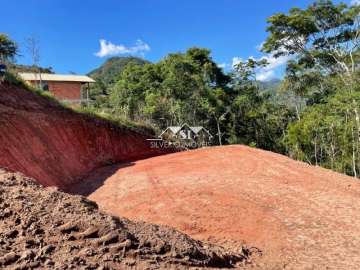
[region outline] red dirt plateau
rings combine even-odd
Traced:
[[[259,247],[263,252],[261,269],[359,269],[360,261],[360,183],[353,178],[292,160],[284,156],[243,146],[229,146],[209,148],[155,157],[125,165],[103,168],[95,172],[80,185],[74,188],[74,192],[86,194],[92,200],[96,201],[102,209],[112,214],[124,216],[128,218],[172,226],[196,238],[235,246],[236,241],[245,240],[248,245]]]

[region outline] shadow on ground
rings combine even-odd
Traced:
[[[92,172],[87,176],[83,178],[85,180],[80,181],[76,184],[71,187],[68,188],[65,192],[76,195],[79,195],[88,196],[94,192],[103,185],[106,180],[107,179],[116,173],[121,169],[127,167],[133,166],[135,162],[126,162],[128,163],[117,164],[113,165],[105,166],[99,169],[97,169]]]

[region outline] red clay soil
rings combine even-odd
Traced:
[[[114,166],[101,169],[95,172],[80,185],[75,188],[74,192],[89,194],[89,198],[97,202],[102,209],[110,213],[137,220],[169,225],[196,238],[215,242],[238,241],[245,240],[248,245],[259,247],[264,255],[260,269],[360,269],[360,183],[353,178],[324,169],[297,162],[284,156],[243,146],[229,146],[203,149],[156,157],[131,163],[126,166]]]
[[[35,178],[42,184],[47,186],[54,185],[64,189],[82,178],[96,168],[113,163],[139,159],[164,153],[165,151],[157,149],[151,149],[150,145],[146,139],[150,137],[129,129],[120,127],[104,120],[81,114],[65,108],[51,99],[38,95],[31,91],[0,82],[0,167],[8,170],[21,172],[27,176]]]
[[[0,170],[0,269],[19,270],[44,269],[55,269],[59,270],[72,269],[92,270],[139,269],[156,270],[169,269],[231,268],[249,264],[251,250],[244,248],[234,251],[195,240],[169,227],[130,221],[124,218],[113,217],[100,212],[96,204],[81,196],[75,196],[60,192],[54,187],[45,188],[18,173],[10,173]]]

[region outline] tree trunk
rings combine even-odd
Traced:
[[[318,138],[317,134],[318,133],[316,133],[314,145],[314,153],[315,161],[315,165],[318,166],[317,151],[318,153],[317,144],[317,136]]]
[[[296,115],[299,122],[301,120],[300,113],[298,107],[298,105],[296,103],[295,101],[295,103]]]
[[[216,118],[215,118],[217,126],[218,136],[219,145],[222,146],[222,139],[220,127],[220,120]]]
[[[357,176],[356,162],[355,145],[354,130],[352,127],[352,161],[353,173],[354,177],[356,177],[357,179]]]

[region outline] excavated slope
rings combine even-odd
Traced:
[[[255,249],[248,249],[242,245],[229,249],[195,240],[169,227],[130,221],[124,218],[114,217],[101,213],[95,203],[82,197],[60,192],[56,189],[71,190],[75,184],[96,168],[115,162],[127,162],[165,153],[169,150],[151,149],[146,136],[128,129],[120,127],[106,121],[74,112],[49,99],[22,88],[0,84],[0,269],[153,269],[186,269],[204,267],[224,268],[251,265],[249,257]],[[9,173],[9,171],[18,171],[35,178],[36,182],[18,173]],[[56,187],[44,188],[39,184]]]
[[[216,241],[246,240],[248,245],[260,248],[263,252],[263,266],[259,269],[360,269],[360,182],[353,178],[324,169],[307,165],[274,153],[243,146],[228,146],[202,149],[146,159],[130,164],[100,169],[85,181],[93,185],[78,186],[75,192],[86,194],[104,210],[110,213],[124,216],[128,218],[172,226],[198,239]]]
[[[126,128],[122,128],[104,120],[95,118],[69,110],[48,98],[38,95],[28,90],[3,83],[0,87],[0,167],[13,171],[18,171],[36,179],[42,184],[47,186],[52,185],[65,189],[85,176],[94,169],[107,164],[140,159],[165,153],[165,151],[151,149],[146,136]]]

